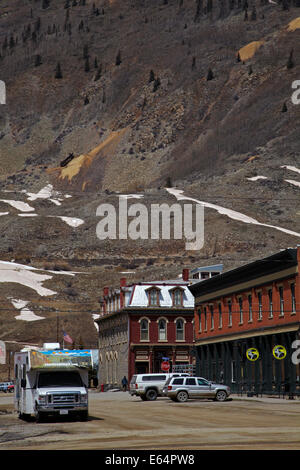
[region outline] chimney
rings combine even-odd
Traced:
[[[125,287],[126,286],[126,282],[128,280],[124,277],[123,276],[120,280],[120,287]]]
[[[183,269],[182,273],[182,277],[183,281],[187,281],[185,282],[189,281],[189,269]]]

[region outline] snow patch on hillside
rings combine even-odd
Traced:
[[[263,176],[255,176],[253,177],[248,177],[247,179],[250,181],[256,181],[260,179],[268,179],[267,177]]]
[[[29,321],[34,321],[41,320],[45,318],[37,315],[27,307],[26,307],[29,302],[27,301],[22,300],[18,299],[11,299],[11,301],[14,307],[18,310],[20,310],[20,315],[14,317],[18,320]]]
[[[295,186],[296,186],[300,187],[300,182],[299,182],[295,180],[284,180],[287,182]]]
[[[36,210],[27,203],[20,201],[11,200],[1,199],[0,202],[3,202],[8,204],[20,211],[23,212],[29,212],[34,211]]]
[[[31,271],[37,271],[36,268],[26,266],[11,262],[0,261],[0,283],[16,283],[30,288],[36,291],[39,295],[44,296],[53,295],[57,293],[52,290],[45,288],[42,284],[46,281],[52,279],[53,276],[45,275],[37,273]]]
[[[292,171],[296,172],[300,174],[300,169],[299,169],[296,167],[294,166],[284,165],[279,168],[284,168],[289,170]]]
[[[244,214],[230,209],[225,208],[221,206],[203,201],[198,200],[194,198],[188,197],[183,195],[183,190],[172,188],[165,188],[169,193],[176,197],[177,200],[187,200],[195,202],[204,206],[205,207],[210,208],[216,210],[219,214],[224,215],[234,220],[245,223],[250,224],[261,226],[278,230],[293,236],[300,237],[300,233],[295,232],[284,228],[280,227],[259,222],[255,219]]]

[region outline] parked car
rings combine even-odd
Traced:
[[[0,385],[0,393],[1,391],[6,393],[9,392],[13,392],[14,390],[14,386],[13,382],[1,382]]]
[[[133,375],[130,382],[129,392],[131,396],[135,395],[140,397],[144,401],[154,401],[158,396],[162,396],[162,390],[167,380],[172,377],[181,377],[185,376],[189,377],[189,374],[177,373],[156,373],[151,374],[141,374]]]
[[[227,399],[231,392],[228,386],[211,382],[201,377],[172,377],[167,382],[163,388],[162,395],[167,396],[174,401],[181,402],[186,402],[190,398],[210,398],[217,401],[224,401]]]

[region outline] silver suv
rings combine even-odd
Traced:
[[[210,398],[217,401],[225,401],[231,392],[229,386],[213,383],[201,377],[178,377],[176,378],[172,378],[166,382],[162,392],[163,396],[167,396],[174,401],[181,402],[186,402],[190,398]]]
[[[168,379],[175,377],[189,376],[189,374],[177,373],[149,373],[147,374],[141,374],[133,375],[131,379],[130,384],[129,391],[130,395],[135,395],[140,397],[144,401],[148,400],[153,402],[158,396],[162,396],[162,390]]]

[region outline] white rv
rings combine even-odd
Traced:
[[[15,407],[21,419],[25,419],[34,414],[37,421],[41,421],[46,415],[74,415],[79,417],[85,421],[88,417],[88,376],[89,350],[52,350],[43,349],[39,350],[31,350],[15,353],[14,369],[15,375]]]

